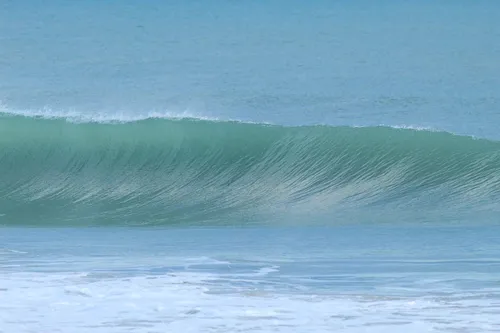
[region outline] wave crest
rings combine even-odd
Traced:
[[[306,216],[313,220],[320,215],[327,218],[350,211],[389,212],[393,210],[435,210],[454,212],[458,210],[496,210],[500,189],[500,143],[442,132],[386,127],[341,127],[319,126],[287,127],[271,125],[188,119],[146,119],[119,124],[101,123],[71,123],[59,118],[45,119],[4,114],[0,119],[0,223],[9,225],[50,223],[59,224],[159,224],[257,221],[270,218]]]

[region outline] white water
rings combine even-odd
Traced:
[[[2,229],[0,240],[5,246],[0,252],[0,333],[43,332],[248,332],[498,332],[500,328],[500,261],[493,259],[498,251],[498,227],[424,227],[400,226],[372,227],[360,225],[350,227],[312,228],[284,228],[144,229],[108,228],[82,229]]]
[[[94,277],[90,274],[34,274],[18,273],[2,277],[0,316],[2,332],[128,332],[132,331],[155,332],[355,332],[499,332],[500,289],[471,293],[454,293],[441,296],[415,297],[396,297],[334,294],[318,295],[308,292],[281,293],[265,292],[250,288],[224,287],[224,283],[216,282],[219,276],[208,274],[168,274],[160,276],[145,276],[126,278]]]

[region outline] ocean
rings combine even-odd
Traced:
[[[474,1],[282,1],[137,1],[1,0],[0,9],[0,333],[45,332],[215,332],[500,332],[500,81],[500,2],[484,0]]]

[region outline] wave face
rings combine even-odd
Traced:
[[[348,212],[364,212],[368,215],[388,216],[395,211],[458,213],[462,211],[499,211],[497,203],[500,196],[500,143],[447,133],[385,127],[338,127],[320,126],[286,127],[270,125],[188,119],[148,119],[123,123],[74,123],[61,119],[44,119],[4,114],[0,116],[0,225],[98,225],[147,224],[157,225],[187,223],[195,224],[259,222],[273,218],[286,220],[301,219],[312,221],[319,218],[328,223],[334,223]]]

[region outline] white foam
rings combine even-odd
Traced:
[[[47,107],[39,109],[15,110],[11,109],[7,109],[4,105],[0,104],[0,113],[19,116],[48,119],[63,119],[69,122],[81,123],[82,122],[115,123],[121,123],[132,122],[149,119],[170,119],[175,120],[190,119],[216,121],[220,121],[220,119],[215,117],[208,117],[193,113],[186,110],[181,112],[157,111],[152,111],[140,114],[136,114],[125,112],[105,112],[99,113],[95,112],[85,113],[79,112],[75,110],[62,110],[56,111]]]
[[[444,132],[444,131],[431,127],[426,126],[412,125],[406,125],[402,124],[404,125],[382,125],[380,126],[385,126],[397,129],[407,129],[419,131],[434,132]]]
[[[45,107],[38,109],[30,109],[20,110],[9,108],[0,101],[0,114],[28,117],[32,118],[53,119],[61,119],[73,123],[125,123],[151,119],[188,120],[201,120],[215,122],[234,122],[254,124],[260,124],[273,125],[268,122],[253,122],[248,120],[244,120],[229,118],[223,118],[211,116],[207,116],[191,110],[167,111],[169,110],[154,110],[142,113],[136,113],[121,111],[82,112],[73,109],[63,110],[55,110],[49,107]]]
[[[85,274],[56,274],[17,273],[1,276],[0,332],[51,332],[56,328],[62,332],[98,332],[108,333],[133,331],[138,332],[234,332],[242,331],[265,332],[420,332],[428,331],[455,332],[460,330],[490,332],[500,329],[497,315],[500,310],[500,305],[494,298],[482,297],[469,298],[451,297],[385,297],[354,295],[330,295],[267,293],[250,292],[227,287],[226,293],[210,293],[212,287],[225,288],[211,283],[217,276],[199,273],[181,273],[173,275],[131,277],[127,278],[104,278],[97,281],[86,279]]]

